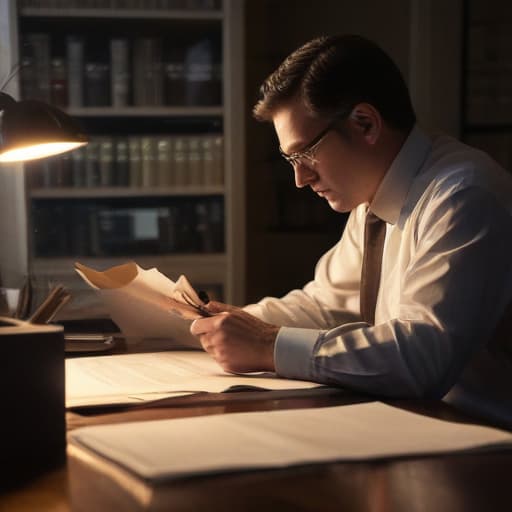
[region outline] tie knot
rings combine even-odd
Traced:
[[[372,211],[368,210],[366,217],[366,223],[372,223],[385,222],[381,219],[375,214]]]

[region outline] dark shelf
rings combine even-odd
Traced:
[[[512,131],[512,119],[510,122],[492,123],[468,123],[463,126],[463,133],[467,134],[476,133],[484,133],[501,132]]]

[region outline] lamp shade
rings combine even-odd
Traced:
[[[0,93],[0,110],[2,114],[0,134],[0,162],[10,162],[30,160],[54,155],[68,151],[87,144],[88,140],[86,136],[72,118],[60,110],[43,102],[32,100],[15,101],[12,97],[4,93]]]

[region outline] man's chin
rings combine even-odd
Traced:
[[[351,208],[345,203],[339,200],[339,198],[333,199],[335,198],[332,199],[327,201],[330,207],[330,208],[339,213],[345,213],[349,212],[354,208]]]

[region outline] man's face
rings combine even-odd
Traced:
[[[372,156],[372,148],[364,134],[363,130],[353,118],[342,120],[335,126],[344,128],[342,134],[334,127],[328,129],[329,125],[328,121],[311,117],[300,101],[294,100],[276,111],[273,121],[283,155],[292,163],[296,186],[301,188],[309,185],[319,196],[325,198],[333,210],[346,213],[365,201],[369,203],[374,194],[381,177],[374,167]],[[308,151],[312,141],[316,143],[311,151]],[[305,157],[303,152],[306,147]]]

